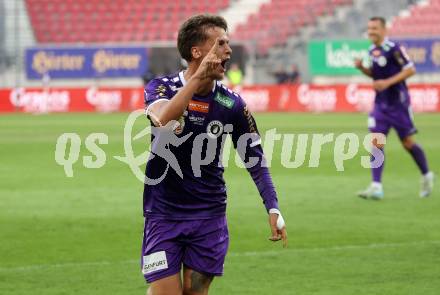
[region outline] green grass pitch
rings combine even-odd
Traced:
[[[379,202],[360,200],[354,194],[370,182],[370,171],[360,166],[360,157],[367,154],[363,149],[353,160],[345,161],[345,172],[337,172],[333,163],[333,144],[324,145],[319,168],[310,168],[306,165],[297,169],[287,169],[280,165],[280,145],[276,145],[271,171],[278,190],[280,205],[288,226],[289,240],[288,250],[268,241],[269,231],[266,214],[256,189],[246,170],[230,165],[225,175],[228,186],[228,218],[231,242],[225,265],[225,276],[214,280],[210,294],[276,294],[369,295],[440,294],[440,186],[428,200],[418,198],[419,173],[411,158],[399,145],[396,134],[392,131],[386,146],[386,165],[384,175],[385,200]],[[67,115],[0,115],[0,295],[42,294],[46,295],[75,294],[144,294],[146,288],[139,266],[142,226],[142,185],[132,174],[128,166],[112,158],[123,154],[123,128],[127,114],[71,114]],[[366,114],[256,114],[260,132],[273,128],[284,133],[333,133],[354,132],[362,136],[366,134]],[[440,114],[416,115],[416,124],[420,132],[416,137],[425,149],[432,170],[437,173],[440,166]],[[55,144],[59,134],[74,131],[80,135],[83,143],[79,160],[74,166],[74,178],[68,178],[54,159]],[[84,147],[84,139],[91,132],[103,132],[109,135],[109,144],[101,146],[108,156],[105,166],[99,169],[85,169],[82,164],[82,156],[91,155]],[[135,150],[138,155],[146,148],[146,140],[137,140]],[[139,130],[146,121],[138,120],[136,126]]]

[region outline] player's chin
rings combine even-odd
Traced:
[[[369,40],[373,42],[377,41],[377,39],[378,39],[376,35],[371,34],[369,35],[368,36]]]
[[[223,80],[225,75],[225,72],[223,71],[220,71],[216,72],[214,76],[214,80]]]

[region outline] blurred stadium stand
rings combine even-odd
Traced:
[[[204,12],[211,13],[216,13],[229,5],[229,0],[92,0],[53,0],[49,1],[33,0],[26,0],[27,7],[36,39],[40,43],[73,43],[132,42],[155,41],[173,41],[180,24],[191,15]]]
[[[177,29],[183,21],[191,15],[204,12],[222,14],[229,22],[232,41],[241,46],[236,50],[238,62],[245,68],[247,83],[274,83],[273,70],[282,67],[290,68],[294,64],[298,66],[303,81],[311,81],[307,61],[307,42],[312,39],[357,39],[365,37],[367,19],[374,15],[381,15],[392,21],[392,36],[439,35],[440,27],[438,16],[440,12],[440,0],[423,1],[407,0],[384,1],[380,0],[0,0],[0,77],[2,86],[10,86],[36,83],[25,79],[23,71],[23,56],[26,47],[37,45],[58,45],[81,46],[85,44],[141,44],[161,49],[149,56],[154,74],[166,71],[172,71],[181,66],[175,47]],[[349,79],[365,81],[360,77],[316,77],[314,82],[331,83]],[[119,79],[99,82],[103,85],[107,83],[123,85],[141,83],[140,81]],[[65,80],[54,82],[71,85],[80,85],[91,84],[90,80],[81,80],[69,81]],[[162,63],[161,68],[156,63]]]
[[[23,67],[23,57],[25,48],[34,44],[35,43],[32,30],[29,21],[26,9],[25,4],[22,0],[0,0],[0,86],[15,85],[24,80]]]
[[[440,0],[432,0],[430,1],[424,1],[417,5],[410,6],[408,10],[402,11],[399,16],[394,19],[391,24],[390,35],[398,37],[404,37],[419,36],[417,37],[427,36],[440,35]]]
[[[267,54],[268,50],[275,45],[284,44],[289,36],[295,35],[301,27],[308,25],[312,25],[316,23],[318,17],[328,14],[332,14],[337,6],[352,3],[352,0],[334,0],[330,1],[326,0],[275,0],[261,5],[257,13],[250,15],[246,23],[238,26],[234,32],[233,38],[251,41],[258,40],[258,54]]]
[[[345,5],[341,5],[334,9],[332,14],[320,17],[314,25],[302,27],[297,35],[289,37],[285,46],[274,48],[269,51],[269,57],[260,68],[263,68],[270,64],[279,66],[294,63],[298,65],[303,79],[307,81],[312,79],[308,69],[307,44],[309,40],[318,39],[357,39],[366,37],[366,28],[368,19],[372,16],[383,16],[388,20],[406,9],[411,5],[417,2],[413,0],[395,0],[391,1],[375,0],[355,0],[351,1],[345,1]],[[362,76],[354,76],[346,77],[343,76],[339,77],[315,77],[315,82],[324,84],[331,83],[366,82],[366,78]]]

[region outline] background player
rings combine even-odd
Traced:
[[[226,191],[221,163],[221,141],[218,140],[214,160],[210,164],[201,166],[201,177],[196,177],[192,165],[191,159],[194,137],[205,132],[212,140],[220,139],[225,132],[230,132],[235,148],[239,145],[240,137],[244,134],[250,134],[250,142],[246,149],[246,156],[258,159],[258,164],[248,169],[259,191],[269,215],[269,222],[272,233],[271,240],[276,241],[282,239],[286,245],[287,235],[283,220],[278,208],[276,193],[268,169],[262,165],[265,161],[257,128],[254,120],[240,96],[227,88],[219,82],[224,76],[226,63],[230,58],[232,51],[229,45],[226,22],[221,16],[199,15],[191,18],[184,23],[178,32],[178,48],[181,55],[188,63],[187,70],[176,74],[155,79],[148,84],[145,91],[146,113],[155,126],[164,126],[175,119],[180,125],[173,131],[182,138],[192,132],[190,139],[176,147],[169,146],[182,168],[183,178],[170,168],[163,181],[156,185],[144,185],[144,215],[146,216],[142,252],[143,259],[142,264],[143,273],[150,286],[147,294],[207,294],[209,286],[214,276],[221,275],[229,241],[225,214],[226,206]],[[146,176],[150,179],[157,179],[167,171],[167,160],[156,156],[147,161]],[[232,124],[233,130],[225,131],[227,124]],[[183,283],[180,275],[183,264]],[[151,153],[155,154],[154,140]]]
[[[403,146],[411,155],[422,173],[420,196],[425,197],[429,196],[433,188],[433,173],[429,171],[428,164],[422,147],[415,142],[413,136],[417,131],[413,122],[413,117],[410,105],[410,98],[407,86],[405,80],[415,74],[416,71],[414,65],[410,60],[404,48],[397,43],[391,41],[386,38],[386,23],[384,18],[380,17],[372,17],[368,23],[368,36],[372,43],[369,52],[371,65],[368,67],[364,67],[361,60],[355,60],[355,66],[366,75],[373,78],[373,86],[376,91],[374,108],[369,117],[368,124],[370,132],[379,133],[387,135],[391,127],[395,129],[401,141]],[[360,197],[367,198],[381,199],[384,195],[382,185],[382,174],[384,163],[378,167],[372,169],[372,182],[368,188],[358,194]],[[372,161],[375,157],[375,153],[384,151],[383,145],[374,140],[373,144],[381,150],[373,150]]]

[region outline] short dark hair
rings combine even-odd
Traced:
[[[192,60],[191,48],[204,42],[208,39],[206,32],[206,30],[210,28],[219,27],[227,31],[228,28],[226,20],[221,16],[206,14],[202,14],[193,16],[184,22],[181,26],[178,33],[177,42],[177,46],[180,54],[182,58],[189,62]]]
[[[368,20],[373,21],[379,21],[382,25],[384,28],[386,25],[386,21],[384,17],[376,16],[372,17]]]

